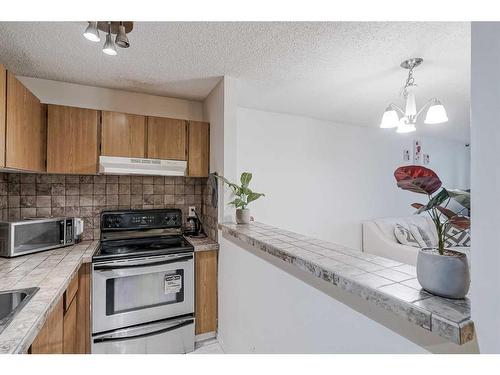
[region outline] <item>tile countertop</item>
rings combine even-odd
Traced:
[[[358,296],[379,307],[392,312],[412,323],[430,331],[450,341],[460,345],[472,340],[474,336],[474,324],[470,317],[470,299],[453,300],[431,295],[422,289],[416,278],[416,268],[399,262],[358,251],[339,245],[315,239],[257,222],[246,225],[238,225],[231,223],[218,224],[223,233],[238,239],[320,278],[347,292]]]
[[[10,259],[0,258],[0,291],[33,287],[40,287],[38,291],[25,306],[21,309],[10,323],[0,334],[0,353],[22,353],[26,352],[43,325],[49,313],[63,294],[72,278],[78,271],[81,264],[91,262],[92,256],[98,247],[99,241],[85,241],[76,245],[32,254]]]
[[[207,251],[218,250],[219,248],[219,244],[213,240],[207,237],[203,238],[193,238],[188,236],[184,236],[184,237],[194,248],[194,252]]]

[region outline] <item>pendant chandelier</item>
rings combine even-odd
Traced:
[[[89,21],[88,25],[83,34],[85,38],[93,42],[100,42],[100,38],[99,31],[105,32],[106,36],[105,42],[102,50],[105,54],[114,56],[117,55],[116,45],[122,48],[128,48],[130,44],[127,34],[131,32],[133,28],[133,22],[113,21]],[[113,42],[113,34],[117,34],[115,39]]]
[[[380,128],[397,128],[397,133],[408,133],[416,130],[415,125],[419,116],[423,111],[427,109],[426,116],[424,122],[426,124],[440,124],[448,121],[447,113],[443,105],[437,98],[433,98],[427,101],[421,109],[417,111],[415,95],[415,90],[416,86],[413,74],[413,69],[418,66],[423,62],[423,58],[412,58],[402,62],[400,66],[405,69],[409,70],[407,79],[401,94],[405,99],[405,110],[392,103],[388,105],[382,117]]]

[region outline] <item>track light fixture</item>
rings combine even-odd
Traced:
[[[424,122],[426,124],[440,124],[448,121],[448,119],[445,108],[437,98],[433,98],[427,101],[421,109],[417,111],[415,95],[415,90],[416,86],[413,75],[413,69],[418,66],[423,62],[423,58],[412,58],[402,62],[400,66],[405,69],[409,70],[408,76],[404,87],[402,91],[402,95],[405,99],[405,110],[392,103],[388,105],[382,117],[380,128],[397,128],[397,133],[407,133],[417,131],[415,126],[418,116],[427,108],[426,116]],[[398,112],[403,117],[399,118]]]
[[[116,45],[122,48],[128,48],[130,44],[127,34],[131,32],[133,28],[133,22],[115,21],[88,21],[88,25],[83,34],[85,38],[93,42],[100,42],[100,38],[99,31],[105,32],[106,36],[105,42],[103,48],[103,52],[108,55],[117,55]],[[115,39],[113,42],[113,34],[117,34]]]
[[[88,22],[89,24],[84,33],[84,37],[89,40],[93,42],[99,42],[100,40],[99,32],[97,26],[97,22]]]
[[[111,55],[113,56],[117,54],[116,48],[112,38],[111,35],[111,27],[109,23],[108,33],[106,36],[106,40],[104,45],[103,48],[103,52],[107,54],[107,55]]]
[[[120,22],[120,24],[118,27],[118,33],[116,37],[115,42],[119,47],[124,48],[128,48],[130,45],[128,38],[125,31],[125,27],[123,24],[123,22]]]

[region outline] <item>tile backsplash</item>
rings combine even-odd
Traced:
[[[205,229],[210,238],[216,239],[217,231],[217,209],[211,206],[211,193],[205,178],[149,176],[104,176],[35,174],[21,173],[0,173],[0,207],[2,220],[17,220],[30,217],[65,216],[81,217],[84,221],[84,239],[98,239],[100,231],[100,212],[105,209],[139,209],[162,208],[182,208],[183,218],[187,217],[189,206],[195,206]]]

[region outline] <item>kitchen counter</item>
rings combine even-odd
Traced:
[[[470,317],[470,299],[452,300],[432,295],[422,289],[416,278],[416,268],[399,262],[354,250],[335,244],[312,238],[257,222],[246,225],[228,223],[218,224],[224,234],[249,244],[254,247],[329,283],[345,292],[355,295],[380,308],[389,311],[418,326],[459,345],[472,340],[474,336],[474,324]]]
[[[219,244],[213,240],[207,237],[203,238],[194,238],[186,236],[184,236],[187,241],[194,247],[194,252],[207,251],[218,250],[219,248]]]
[[[21,309],[10,323],[0,335],[0,353],[23,353],[27,351],[32,342],[38,334],[51,310],[64,293],[74,275],[76,275],[82,263],[88,263],[92,261],[92,256],[98,247],[99,241],[85,241],[75,245],[10,259],[0,258],[0,291],[32,287],[40,287],[38,291],[26,305]]]

